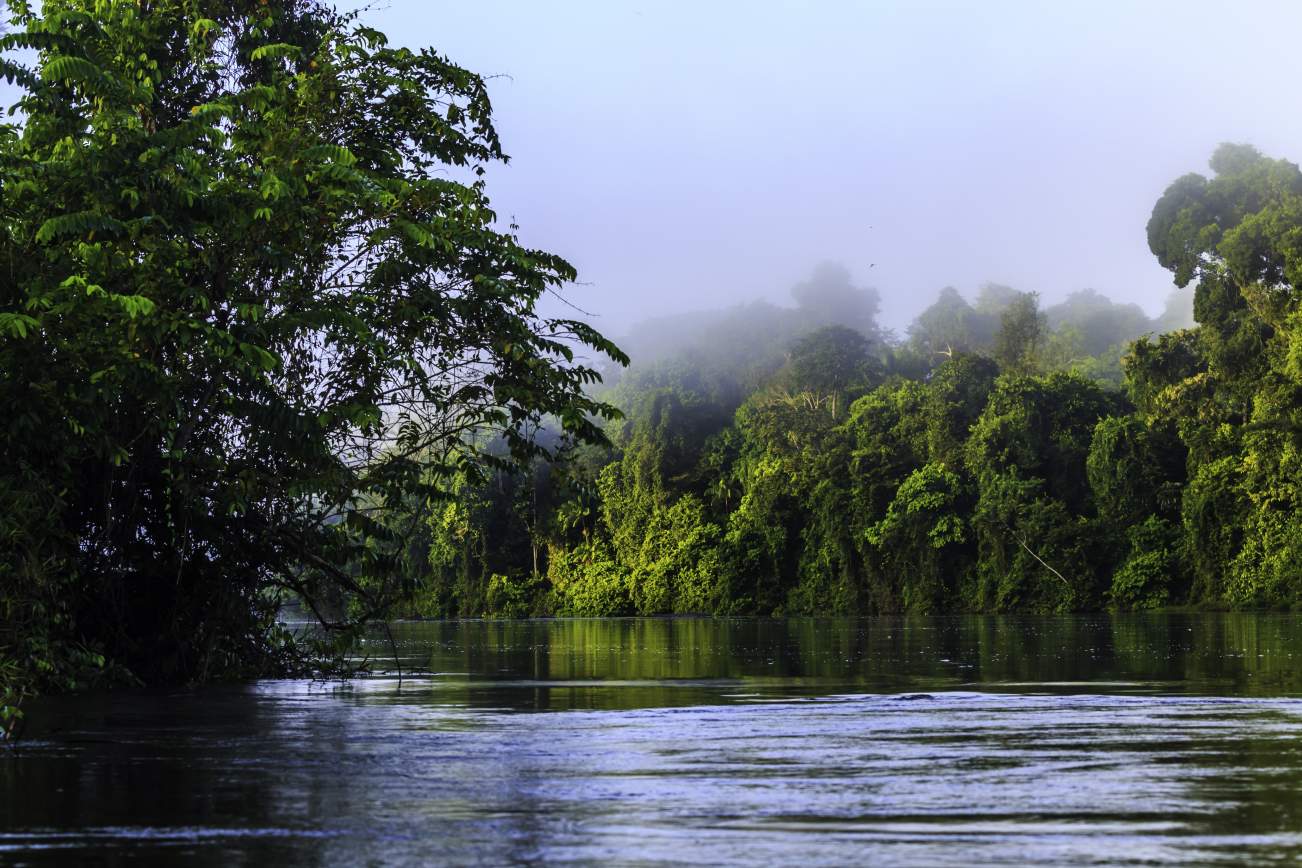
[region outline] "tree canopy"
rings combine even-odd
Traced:
[[[812,614],[918,611],[1040,611],[1147,608],[1170,605],[1295,606],[1302,591],[1296,577],[1302,558],[1302,500],[1296,482],[1302,434],[1296,241],[1302,237],[1298,169],[1241,146],[1226,146],[1213,157],[1214,178],[1179,178],[1155,206],[1149,231],[1155,254],[1191,289],[1178,290],[1159,319],[1086,290],[1042,311],[1036,294],[988,283],[972,303],[946,288],[898,343],[877,327],[813,322],[766,345],[785,345],[786,363],[769,362],[725,398],[702,385],[730,375],[729,360],[756,358],[755,341],[738,340],[735,355],[712,335],[757,333],[754,309],[721,313],[696,339],[711,350],[686,364],[638,363],[612,395],[630,415],[608,451],[592,453],[596,500],[574,495],[589,520],[581,535],[550,532],[546,573],[533,579],[535,612],[577,614],[678,612]],[[848,282],[843,273],[823,270],[801,287]],[[493,614],[490,609],[448,608],[446,614]],[[487,564],[468,570],[487,577]]]
[[[668,319],[634,332],[639,362],[612,387],[599,380],[629,357],[584,322],[541,315],[540,301],[576,276],[565,259],[526,246],[491,210],[483,169],[504,159],[483,79],[432,51],[392,48],[378,31],[315,0],[13,1],[0,72],[21,90],[17,119],[0,130],[0,441],[0,727],[24,690],[72,687],[96,678],[166,683],[291,670],[308,658],[277,618],[286,603],[303,604],[345,645],[360,623],[386,616],[846,613],[1302,605],[1302,170],[1243,145],[1223,145],[1211,158],[1212,175],[1177,178],[1153,207],[1149,247],[1182,289],[1159,319],[1086,290],[1042,311],[1038,294],[987,283],[972,302],[947,287],[899,341],[877,323],[879,296],[830,263],[793,288],[794,308],[765,304]]]
[[[107,2],[48,0],[39,6],[15,1],[3,48],[34,51],[34,65],[7,52],[0,73],[21,89],[19,121],[0,128],[0,400],[8,410],[0,424],[6,461],[0,469],[0,654],[55,679],[75,680],[107,659],[148,680],[181,680],[276,668],[287,661],[274,617],[287,588],[310,603],[329,585],[346,587],[360,616],[382,612],[401,587],[362,579],[387,573],[374,514],[435,502],[451,476],[485,465],[516,466],[552,452],[532,436],[544,420],[572,441],[598,442],[614,410],[584,391],[599,378],[574,352],[584,345],[621,362],[621,352],[583,322],[539,316],[538,299],[575,276],[571,265],[499,228],[481,177],[486,163],[504,160],[483,80],[432,51],[390,47],[383,34],[314,0]]]

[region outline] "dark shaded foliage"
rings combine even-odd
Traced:
[[[14,1],[3,49],[32,51],[34,67],[6,55],[0,71],[20,88],[22,123],[0,126],[0,426],[0,674],[19,670],[30,687],[62,690],[102,676],[178,682],[282,671],[305,661],[276,619],[281,603],[293,596],[319,611],[339,637],[411,593],[400,566],[413,558],[409,528],[455,476],[524,467],[559,452],[534,436],[544,416],[568,443],[604,441],[601,420],[615,411],[586,394],[598,373],[574,359],[581,346],[623,360],[617,349],[584,323],[540,318],[534,307],[540,295],[574,277],[571,265],[499,231],[479,176],[490,161],[503,159],[482,78],[431,52],[392,48],[381,34],[312,0],[163,0],[147,4],[49,0],[39,6]]]

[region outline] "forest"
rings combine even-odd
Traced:
[[[483,79],[434,52],[397,48],[359,19],[313,2],[170,0],[154,3],[12,2],[0,74],[20,91],[17,116],[0,128],[0,435],[0,708],[10,717],[27,694],[105,684],[170,684],[341,666],[363,626],[387,618],[1041,612],[1182,607],[1290,608],[1301,602],[1302,285],[1302,174],[1296,164],[1229,143],[1211,155],[1211,173],[1176,178],[1152,208],[1147,244],[1179,288],[1160,318],[1088,289],[1048,305],[1031,289],[985,284],[971,299],[949,287],[900,335],[878,325],[878,296],[834,263],[818,266],[784,306],[764,302],[649,321],[613,341],[582,320],[544,315],[539,301],[577,277],[564,258],[526,246],[490,207],[483,167],[505,161]],[[286,606],[315,615],[325,628],[304,638],[283,626]]]
[[[620,342],[634,362],[598,392],[624,413],[607,427],[611,445],[577,448],[564,465],[536,462],[526,472],[457,478],[417,535],[401,538],[416,594],[406,613],[423,617],[704,613],[773,615],[1128,610],[1176,607],[1292,608],[1299,603],[1302,514],[1294,471],[1299,441],[1300,325],[1296,296],[1302,228],[1302,175],[1295,164],[1263,156],[1248,145],[1223,145],[1211,158],[1211,179],[1193,173],[1171,183],[1148,222],[1148,245],[1179,286],[1159,319],[1085,289],[1043,310],[1037,294],[988,283],[971,302],[949,287],[898,337],[878,327],[876,291],[852,286],[845,268],[826,264],[794,289],[791,309],[762,303],[650,322]]]

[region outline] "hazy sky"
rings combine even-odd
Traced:
[[[859,282],[882,290],[885,324],[900,329],[947,284],[971,294],[986,280],[1039,291],[1049,303],[1085,286],[1158,312],[1172,284],[1147,249],[1144,228],[1152,206],[1168,183],[1185,172],[1202,171],[1219,141],[1249,141],[1270,155],[1301,161],[1302,1],[1205,3],[1192,0],[793,2],[774,0],[380,0],[363,17],[402,45],[431,46],[487,77],[510,165],[489,172],[489,193],[500,216],[518,220],[524,242],[565,255],[581,272],[567,296],[612,335],[645,316],[764,298],[779,301],[823,259],[844,261]]]
[[[570,297],[615,333],[635,317],[759,297],[784,300],[790,287],[822,259],[843,260],[859,282],[882,290],[887,323],[900,328],[947,283],[970,293],[985,280],[1038,290],[1050,301],[1084,286],[1158,310],[1172,283],[1147,250],[1144,227],[1156,197],[1180,173],[1203,170],[1216,143],[1247,140],[1272,155],[1302,160],[1302,116],[1296,94],[1302,79],[1302,3],[1093,2],[670,2],[651,0],[575,2],[391,0],[366,16],[399,43],[431,46],[487,76],[510,165],[489,176],[489,191],[501,216],[515,215],[525,241],[563,254],[579,267],[581,282]]]

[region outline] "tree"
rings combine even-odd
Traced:
[[[1000,312],[1000,325],[994,341],[994,356],[1004,370],[1014,373],[1025,374],[1033,372],[1038,364],[1037,353],[1047,327],[1044,315],[1039,312],[1038,293],[1018,293]]]
[[[881,379],[881,362],[871,355],[869,341],[859,332],[845,326],[827,326],[802,337],[793,344],[786,369],[786,386],[793,391],[809,395],[814,403],[828,402],[833,418],[849,391],[856,388],[865,390]]]
[[[816,267],[810,279],[793,287],[792,294],[798,305],[798,313],[807,328],[836,324],[840,324],[855,330],[866,337],[871,344],[880,344],[883,336],[876,320],[880,307],[880,296],[876,289],[855,287],[851,281],[850,272],[840,263],[826,262]]]
[[[1108,595],[1113,605],[1128,608],[1147,608],[1165,604],[1182,581],[1183,566],[1178,555],[1180,491],[1184,481],[1187,452],[1167,420],[1157,420],[1151,425],[1134,415],[1103,418],[1095,428],[1085,467],[1098,515],[1099,524],[1113,541],[1127,540],[1129,546],[1117,552]]]
[[[1081,354],[1089,356],[1098,356],[1114,346],[1125,344],[1152,329],[1153,325],[1142,309],[1136,304],[1118,304],[1091,288],[1072,292],[1064,301],[1045,310],[1045,322],[1050,329],[1058,330],[1065,326],[1072,327],[1079,332]]]
[[[849,524],[864,564],[865,596],[870,610],[881,612],[899,611],[902,605],[907,577],[881,556],[883,552],[868,536],[868,530],[885,516],[902,483],[928,459],[928,415],[926,411],[930,390],[917,382],[887,383],[853,403],[844,426],[850,443],[845,472],[849,479],[850,494],[848,506],[840,517],[842,525]]]
[[[905,610],[926,612],[941,610],[953,597],[946,597],[964,583],[973,559],[968,543],[971,536],[966,520],[973,508],[970,488],[958,474],[937,463],[930,463],[911,474],[900,486],[883,519],[866,530],[867,540],[879,550],[886,569],[902,576],[901,604]]]
[[[948,360],[934,371],[928,386],[925,408],[928,447],[930,459],[954,467],[961,466],[963,449],[971,428],[982,412],[990,396],[999,373],[997,365],[991,360],[982,356],[963,354]]]
[[[482,78],[431,52],[391,48],[380,33],[313,0],[159,0],[151,3],[48,0],[10,3],[13,28],[2,47],[36,51],[34,67],[6,56],[0,71],[20,87],[23,122],[0,131],[0,400],[7,409],[0,431],[7,462],[0,470],[2,655],[68,680],[75,665],[106,655],[148,681],[179,681],[276,668],[287,662],[274,617],[287,589],[310,601],[326,586],[345,587],[362,618],[381,613],[404,589],[384,580],[389,547],[366,544],[386,531],[373,514],[440,497],[440,482],[459,471],[521,463],[548,450],[529,437],[546,416],[575,441],[601,440],[597,419],[615,411],[583,393],[598,375],[574,356],[581,345],[623,361],[620,351],[584,323],[539,316],[537,299],[574,276],[571,265],[498,229],[481,178],[485,164],[504,159]]]
[[[974,597],[982,607],[1046,609],[1084,607],[1096,604],[1100,595],[1096,580],[1099,567],[1098,528],[1089,521],[1092,504],[1085,466],[1097,422],[1117,408],[1114,400],[1093,383],[1069,374],[1056,373],[1039,377],[1001,376],[965,447],[965,465],[978,483],[979,496],[972,522],[979,546],[978,585]]]
[[[972,308],[954,287],[946,287],[941,290],[936,301],[919,315],[910,326],[908,330],[911,343],[935,365],[959,353],[971,351],[974,347],[972,322],[975,314]]]
[[[1182,516],[1194,598],[1243,605],[1295,605],[1302,596],[1296,577],[1302,562],[1302,488],[1297,483],[1302,442],[1302,353],[1302,173],[1294,162],[1266,158],[1250,146],[1224,144],[1211,156],[1212,179],[1191,173],[1172,183],[1155,206],[1148,225],[1149,247],[1182,287],[1195,281],[1194,308],[1197,331],[1180,332],[1134,355],[1135,391],[1144,397],[1144,410],[1173,418],[1190,454],[1189,483],[1183,491]]]

